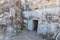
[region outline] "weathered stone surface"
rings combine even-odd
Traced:
[[[53,28],[54,29],[53,27],[54,27],[54,24],[50,24],[50,22],[54,22],[54,23],[57,22],[58,23],[58,21],[60,21],[60,17],[57,16],[55,15],[55,16],[53,16],[55,13],[59,11],[56,11],[58,9],[57,7],[60,7],[59,3],[60,3],[60,0],[57,1],[57,0],[23,0],[21,1],[21,0],[0,0],[0,23],[1,25],[6,25],[4,27],[6,27],[5,33],[6,32],[6,35],[5,36],[6,36],[6,40],[10,40],[7,38],[12,35],[12,34],[15,35],[15,33],[17,33],[19,28],[20,29],[24,24],[23,24],[23,19],[22,19],[22,10],[21,9],[25,10],[26,11],[27,9],[28,13],[27,14],[24,14],[24,17],[26,17],[28,19],[25,22],[27,22],[26,25],[28,24],[29,25],[29,29],[32,28],[31,26],[32,25],[32,22],[31,22],[32,20],[29,19],[39,19],[41,22],[43,20],[46,22],[47,21],[49,25],[48,26],[50,26],[51,25],[51,28],[50,29]],[[43,26],[43,29],[45,26],[43,26],[44,24],[42,24],[40,25],[40,22],[39,25],[42,27]],[[45,13],[42,18],[42,13]],[[48,15],[49,13],[51,13],[51,15]],[[31,24],[28,24],[29,21]],[[38,10],[38,9],[41,9],[41,10]],[[28,10],[31,10],[30,12]],[[47,15],[47,18],[46,18],[46,15]],[[50,10],[49,8],[51,8]],[[56,7],[56,8],[53,8]],[[45,8],[45,10],[44,9]],[[52,11],[52,10],[54,10]],[[39,11],[41,11],[39,12]],[[31,13],[29,14],[29,13]],[[43,25],[41,26],[41,25]],[[52,26],[53,25],[53,27]],[[42,31],[43,32],[43,30]],[[57,8],[57,9],[56,8]],[[51,9],[52,9],[52,10]],[[33,11],[32,10],[33,10]],[[32,11],[32,12],[31,12]],[[44,11],[44,12],[43,12]],[[59,12],[60,13],[60,12]],[[48,13],[48,14],[47,13]],[[58,14],[59,15],[59,14]],[[7,36],[6,35],[7,35]],[[1,38],[2,38],[2,37]]]
[[[59,2],[60,4],[60,1],[58,0],[23,0],[25,1],[22,0],[22,5],[24,5],[24,9],[27,8],[29,9],[30,7],[32,11],[33,10],[45,8],[51,8],[56,7],[60,7]]]
[[[4,27],[6,28],[1,28],[5,30],[0,30],[6,33],[5,35],[7,35],[6,40],[10,40],[7,38],[9,34],[11,36],[16,34],[18,29],[18,26],[21,27],[21,24],[23,20],[22,19],[22,12],[19,6],[19,0],[0,0],[0,24],[2,25],[6,25]],[[16,23],[17,19],[19,23]],[[18,25],[17,26],[17,24],[18,24]],[[0,27],[1,27],[1,26],[0,25]]]

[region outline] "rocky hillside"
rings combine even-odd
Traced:
[[[20,29],[23,23],[21,22],[23,22],[22,17],[22,11],[20,7],[20,0],[0,0],[0,25],[2,29],[2,26],[6,26],[5,29],[6,27],[8,31],[9,29],[7,28],[12,28],[9,30],[12,31],[11,29],[15,29],[13,30],[17,31],[16,28],[20,27]]]
[[[25,8],[33,10],[44,8],[49,8],[56,7],[60,7],[59,2],[60,4],[60,0],[22,0],[22,4],[25,10],[27,9]]]
[[[27,10],[35,10],[40,9],[47,8],[60,7],[59,2],[60,4],[60,0],[0,0],[0,24],[2,25],[6,25],[8,27],[14,26],[12,27],[22,26],[23,22],[22,16],[23,18],[22,14],[23,16],[22,12],[23,14],[22,10],[26,11]],[[13,24],[13,25],[12,26],[12,24]]]

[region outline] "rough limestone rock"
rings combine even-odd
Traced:
[[[16,35],[18,31],[18,30],[21,31],[19,30],[22,26],[20,25],[24,23],[21,22],[23,21],[22,18],[22,12],[20,7],[20,3],[19,2],[21,1],[17,0],[0,0],[0,26],[1,30],[0,34],[5,33],[4,37],[1,37],[0,36],[1,40],[4,38],[4,40],[9,40],[9,37],[13,35]],[[20,23],[15,22],[18,21]],[[17,26],[17,24],[18,24],[18,25]]]
[[[37,15],[39,15],[40,18],[40,14],[37,14],[37,13],[41,13],[42,14],[41,12],[42,12],[42,10],[40,10],[38,11],[38,9],[43,9],[44,10],[45,8],[48,8],[46,9],[47,12],[46,13],[48,12],[48,14],[46,14],[47,15],[47,18],[45,18],[45,14],[43,19],[47,19],[45,21],[47,21],[49,24],[50,22],[54,22],[54,23],[57,22],[57,23],[60,21],[60,14],[59,14],[60,13],[60,11],[59,12],[57,15],[59,15],[59,16],[54,15],[54,13],[56,13],[56,11],[54,11],[54,10],[56,10],[56,9],[54,9],[54,7],[60,7],[60,0],[0,0],[0,27],[1,27],[1,29],[3,29],[3,32],[2,33],[4,32],[7,33],[5,34],[6,38],[4,39],[9,40],[9,38],[8,37],[10,37],[12,34],[14,35],[19,31],[17,29],[21,28],[24,24],[23,24],[23,18],[22,17],[23,14],[22,14],[23,13],[22,10],[24,10],[24,11],[28,11],[28,13],[23,16],[26,17],[26,19],[24,19],[26,23],[27,23],[26,21],[27,21],[26,19],[28,19],[28,20],[32,18],[37,18]],[[31,14],[28,14],[29,12],[32,11],[31,13],[33,13],[34,16],[31,17]],[[52,12],[51,9],[49,9],[50,8],[54,9]],[[50,15],[48,15],[49,13],[51,13]],[[35,14],[36,11],[38,12]],[[51,15],[54,15],[54,16],[51,16]],[[3,38],[3,37],[0,37],[0,38]],[[28,11],[29,9],[30,11]],[[50,21],[49,19],[51,19]],[[56,20],[58,20],[58,22]],[[41,11],[39,12],[39,11]],[[45,27],[43,26],[43,27]],[[4,30],[6,30],[4,31]],[[60,9],[59,9],[60,10]],[[32,10],[33,10],[33,11]],[[52,13],[53,13],[53,14]],[[29,18],[29,19],[28,18]],[[42,19],[42,18],[41,18]],[[27,25],[27,24],[26,25]],[[43,24],[42,24],[43,25]],[[9,36],[8,36],[9,35]]]
[[[60,25],[59,21],[60,22],[60,18],[59,15],[60,15],[60,5],[59,4],[60,4],[60,0],[23,0],[21,2],[25,11],[23,11],[23,15],[24,15],[24,23],[25,23],[25,25],[28,25],[26,26],[28,30],[32,30],[34,25],[33,25],[33,22],[32,21],[37,19],[38,20],[38,29],[37,29],[37,33],[42,33],[42,34],[45,34],[50,31],[50,32],[55,32],[57,29],[55,29],[57,27],[57,24],[60,27],[59,25]],[[44,24],[42,24],[44,22]],[[46,24],[45,22],[47,22]],[[47,27],[46,25],[48,25]],[[28,10],[31,9],[31,10]],[[26,22],[26,21],[28,21]],[[48,31],[46,32],[46,31]],[[39,21],[40,21],[40,22]],[[45,24],[45,25],[44,25]],[[43,29],[43,30],[42,30]]]
[[[29,8],[27,9],[31,8],[31,10],[41,9],[44,8],[51,8],[56,7],[60,7],[59,3],[60,5],[60,0],[22,0],[22,4],[24,7],[24,9]]]

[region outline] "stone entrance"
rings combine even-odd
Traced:
[[[33,30],[36,31],[37,31],[38,25],[38,20],[33,20]]]

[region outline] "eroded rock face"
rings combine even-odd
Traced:
[[[21,27],[22,19],[22,12],[19,6],[19,0],[0,0],[0,23],[1,25],[5,25],[6,29],[6,31],[4,28],[5,32],[9,32],[12,33],[12,32],[17,33],[18,26]],[[20,25],[17,25],[16,21],[20,22],[18,24]],[[9,31],[7,31],[7,30],[8,30]],[[4,32],[4,31],[3,30],[3,32]]]
[[[23,0],[25,1],[22,0],[22,4],[24,7],[24,9],[29,8],[27,9],[31,8],[31,10],[33,10],[45,8],[51,8],[56,7],[60,7],[59,3],[60,5],[60,0]]]
[[[28,30],[32,30],[33,29],[33,25],[32,24],[34,23],[32,21],[37,19],[39,22],[37,31],[38,31],[38,33],[46,34],[46,30],[47,32],[51,31],[50,32],[55,32],[57,29],[56,29],[57,26],[58,25],[60,24],[59,22],[60,22],[60,17],[59,17],[60,14],[59,13],[60,12],[60,5],[59,4],[60,3],[60,0],[25,0],[25,1],[22,0],[22,4],[24,6],[24,9],[25,11],[24,11],[24,16],[25,18],[24,18],[25,25],[28,24],[28,27],[26,26]],[[28,11],[29,8],[31,8],[31,11]],[[48,29],[49,31],[47,31]],[[43,23],[45,23],[43,24]],[[49,25],[47,26],[47,25]],[[27,8],[28,8],[28,9]],[[27,10],[26,9],[27,9]],[[33,11],[32,11],[33,10]],[[26,14],[25,13],[26,13]],[[28,20],[28,21],[27,20]],[[27,22],[26,22],[27,21]],[[60,27],[60,26],[59,26]],[[43,30],[42,29],[43,29]]]

